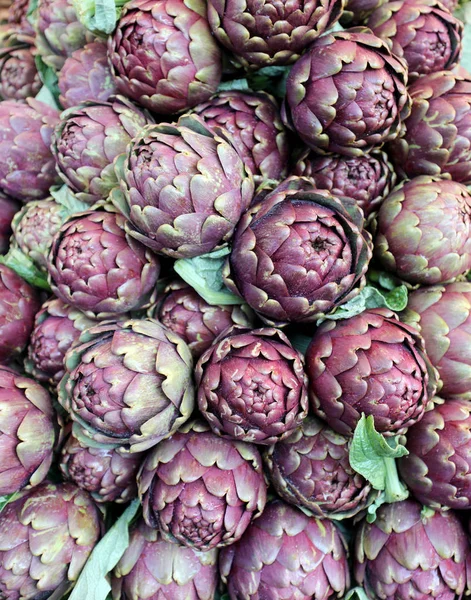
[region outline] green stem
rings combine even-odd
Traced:
[[[400,481],[397,470],[396,462],[395,458],[387,457],[383,457],[386,474],[385,480],[386,486],[384,491],[385,495],[385,502],[390,503],[405,500],[409,495],[408,491],[404,484]]]

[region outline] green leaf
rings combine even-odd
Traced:
[[[65,184],[61,186],[55,186],[50,189],[50,194],[57,203],[64,207],[69,215],[71,215],[90,210],[90,206],[86,203],[78,199],[72,191]]]
[[[58,87],[58,80],[57,75],[53,68],[45,64],[41,56],[37,55],[36,54],[35,59],[36,68],[43,84],[43,86],[39,91],[35,98],[59,110],[61,106],[59,100],[60,91]]]
[[[294,348],[304,356],[305,356],[309,345],[313,337],[308,336],[298,333],[293,333],[288,336],[290,341]]]
[[[87,29],[98,35],[108,35],[112,33],[121,14],[123,5],[129,0],[73,0],[73,4],[79,20]]]
[[[359,587],[355,587],[348,591],[346,595],[345,596],[345,600],[369,600],[367,595],[363,588]]]
[[[464,29],[462,41],[462,51],[460,65],[470,72],[471,72],[471,3],[467,2],[460,5],[455,12],[454,15],[464,23]]]
[[[0,496],[0,514],[8,504],[14,501],[18,497],[19,493],[18,491],[11,494],[4,496]]]
[[[0,256],[0,263],[4,264],[10,268],[31,285],[47,291],[51,291],[46,275],[38,269],[31,259],[27,256],[16,246],[11,246],[8,252],[5,256]]]
[[[225,285],[223,279],[223,268],[226,261],[226,257],[230,254],[230,249],[226,247],[216,251],[190,259],[180,259],[175,262],[174,268],[181,278],[189,284],[207,302],[212,305],[230,305],[243,304],[244,300],[238,296],[234,295]]]
[[[246,91],[250,90],[247,79],[234,79],[236,80],[225,81],[220,83],[218,87],[218,92],[231,90],[235,90]]]
[[[286,93],[286,82],[292,66],[271,66],[269,67],[263,67],[257,71],[248,73],[247,78],[249,88],[255,91],[265,91],[279,98],[283,98]]]
[[[95,547],[83,569],[69,600],[106,600],[111,588],[106,576],[112,571],[123,555],[129,544],[129,525],[136,515],[140,505],[136,498],[126,509],[121,516]]]
[[[385,491],[385,502],[394,502],[408,498],[407,490],[398,477],[395,459],[407,455],[408,451],[403,445],[399,444],[395,438],[386,438],[375,430],[373,415],[367,417],[363,414],[355,429],[354,435],[351,443],[349,459],[352,468],[369,481],[374,489]]]

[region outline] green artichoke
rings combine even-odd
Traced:
[[[282,115],[284,122],[296,131],[305,144],[320,154],[336,153],[348,156],[359,156],[401,135],[404,129],[403,122],[410,112],[410,98],[407,92],[407,67],[404,61],[391,52],[386,42],[377,37],[368,29],[356,28],[324,35],[317,39],[291,69],[286,86],[286,95],[283,106]]]
[[[33,97],[38,93],[42,85],[35,63],[32,47],[24,44],[19,44],[12,47],[7,47],[0,50],[0,98],[3,100],[26,100],[26,98]]]
[[[234,146],[221,130],[217,134],[210,131],[199,117],[192,115],[180,119],[177,125],[163,123],[148,126],[129,144],[126,156],[120,157],[115,165],[121,185],[121,193],[112,193],[112,200],[128,220],[128,229],[131,235],[155,251],[176,258],[189,258],[207,253],[229,240],[242,214],[248,207],[253,197],[254,187],[252,174],[244,165]]]
[[[59,400],[72,419],[84,427],[84,434],[94,441],[121,447],[132,452],[140,452],[151,447],[172,434],[190,417],[194,406],[193,368],[190,350],[183,340],[156,321],[148,319],[104,323],[85,330],[75,344],[68,351],[65,358],[66,373],[59,384]]]
[[[457,182],[424,176],[418,176],[398,186],[382,203],[378,214],[375,241],[375,254],[385,269],[392,272],[401,279],[412,284],[439,284],[452,280],[471,269],[471,195],[465,186]]]
[[[222,439],[208,430],[207,423],[193,422],[187,424],[171,437],[159,443],[148,455],[138,476],[139,495],[143,504],[144,519],[151,528],[159,527],[164,537],[197,550],[207,551],[217,547],[223,547],[234,543],[240,538],[252,520],[262,514],[266,501],[267,490],[263,474],[261,457],[254,445]]]

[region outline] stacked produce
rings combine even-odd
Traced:
[[[454,600],[471,594],[471,193],[471,4],[430,0],[207,0],[14,0],[0,29],[0,600],[335,600]]]

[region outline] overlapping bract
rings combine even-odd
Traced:
[[[198,550],[207,550],[232,544],[240,538],[253,518],[258,517],[264,510],[267,492],[262,470],[261,457],[254,445],[222,439],[208,430],[208,425],[196,421],[184,426],[170,438],[161,442],[147,456],[138,478],[139,495],[142,501],[145,521],[151,527],[158,527],[165,537]]]
[[[192,379],[192,361],[189,348],[180,337],[166,329],[157,320],[133,320],[105,323],[83,331],[79,340],[67,353],[65,361],[67,372],[59,386],[59,400],[72,419],[84,427],[84,434],[97,442],[119,446],[132,452],[138,452],[148,449],[173,433],[190,417],[194,406],[194,389]]]
[[[35,62],[31,47],[21,44],[11,47],[7,47],[0,50],[0,98],[3,100],[15,100],[22,101],[29,97],[34,97],[39,91],[42,84],[36,68]]]
[[[11,225],[13,217],[20,207],[19,203],[13,199],[0,192],[0,254],[4,253],[8,250],[10,237],[12,230]]]

